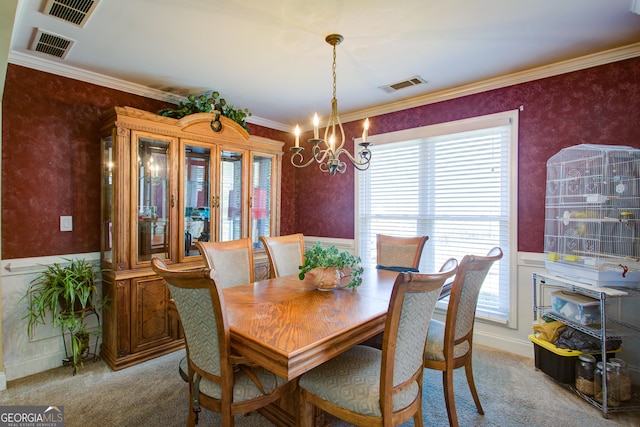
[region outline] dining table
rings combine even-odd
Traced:
[[[223,289],[223,305],[226,311],[233,351],[290,381],[292,392],[289,396],[283,396],[278,405],[271,405],[260,412],[276,425],[295,425],[297,408],[295,392],[296,378],[345,351],[384,331],[386,316],[393,286],[399,272],[370,268],[366,268],[362,276],[362,284],[354,290],[347,287],[321,291],[308,279],[302,280],[296,275],[278,277]],[[441,297],[447,296],[451,281],[443,289]]]

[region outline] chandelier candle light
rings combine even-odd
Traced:
[[[371,159],[371,152],[368,147],[372,144],[367,142],[369,125],[369,119],[365,120],[362,140],[359,144],[360,148],[358,160],[354,157],[344,148],[345,140],[345,134],[338,113],[336,93],[336,45],[343,41],[343,36],[336,34],[330,34],[325,39],[327,43],[333,46],[333,97],[331,101],[331,111],[324,134],[324,139],[319,139],[319,119],[317,114],[314,115],[313,124],[314,137],[308,141],[312,146],[312,158],[304,164],[303,149],[299,144],[300,128],[296,124],[295,133],[295,146],[289,149],[294,152],[291,158],[292,165],[299,168],[306,167],[313,163],[318,163],[321,171],[335,175],[337,171],[342,174],[347,170],[347,164],[339,158],[343,153],[357,170],[367,170]],[[336,127],[340,132],[340,142],[336,148]]]

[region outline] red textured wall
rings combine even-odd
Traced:
[[[371,118],[370,135],[395,131],[516,109],[523,106],[519,121],[518,250],[531,252],[543,252],[544,215],[544,203],[547,159],[564,147],[585,143],[627,145],[640,148],[640,57],[627,60],[446,101]],[[354,210],[353,171],[333,177],[320,173],[316,167],[297,171],[296,180],[297,231],[308,235],[347,238],[354,238]],[[348,123],[345,128],[349,140],[361,132],[361,123]]]
[[[100,187],[101,155],[99,135],[99,116],[112,106],[129,106],[149,111],[157,111],[172,104],[15,65],[8,64],[3,100],[2,153],[2,259],[94,252],[100,251]],[[257,126],[251,131],[257,135],[279,139],[284,133]],[[73,232],[60,232],[59,216],[73,215]]]
[[[4,259],[99,251],[100,155],[98,132],[100,113],[114,105],[134,107],[154,112],[166,105],[162,102],[9,64],[3,101],[2,178],[2,243]],[[515,109],[522,105],[525,109],[520,114],[518,247],[520,251],[543,252],[545,161],[563,147],[584,143],[629,145],[640,148],[640,57],[615,63],[371,118],[371,135]],[[313,167],[297,170],[290,163],[292,136],[286,133],[250,124],[252,134],[286,141],[282,175],[282,235],[300,231],[307,235],[343,238],[354,238],[354,214],[353,169],[342,175],[330,176]],[[60,215],[73,215],[74,232],[59,232]],[[348,139],[361,134],[361,122],[344,124]]]

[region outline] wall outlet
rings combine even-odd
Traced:
[[[72,223],[72,216],[60,216],[60,231],[72,231],[73,228]]]

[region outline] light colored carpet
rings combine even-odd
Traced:
[[[66,427],[83,426],[185,426],[187,414],[188,386],[178,375],[177,366],[185,351],[179,351],[121,371],[113,371],[102,361],[89,363],[74,377],[70,367],[62,367],[9,383],[6,391],[0,392],[0,405],[64,405]],[[640,412],[621,412],[609,414],[608,419],[604,419],[600,411],[535,369],[533,359],[502,352],[482,346],[474,346],[474,371],[479,394],[485,412],[484,416],[477,414],[462,369],[457,370],[455,376],[456,400],[460,426],[561,426],[565,427],[640,426]],[[441,373],[433,371],[425,371],[424,420],[426,426],[447,426],[448,422],[442,389]],[[260,427],[273,425],[259,414],[253,413],[247,416],[236,416],[236,427]],[[202,410],[199,426],[215,426],[221,424],[218,415]],[[332,420],[332,427],[345,427],[349,425],[339,420]],[[414,425],[411,421],[404,426]]]

